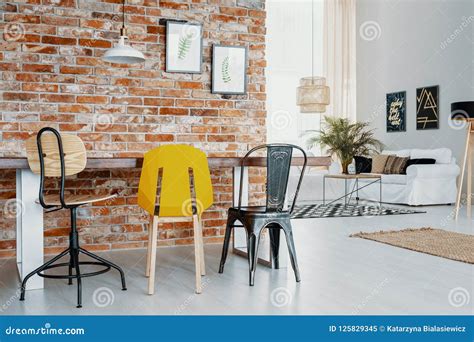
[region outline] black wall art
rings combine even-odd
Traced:
[[[406,91],[399,91],[401,92],[390,93],[386,95],[386,104],[387,132],[399,132],[406,131]]]
[[[438,102],[439,86],[431,86],[429,87],[418,88],[416,91],[416,124],[417,130],[434,129],[439,129],[439,107]]]

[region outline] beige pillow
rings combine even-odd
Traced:
[[[389,155],[389,156],[386,161],[383,172],[385,174],[389,174],[394,173],[390,170],[392,170],[396,161],[398,157],[395,155]]]
[[[384,173],[393,174],[404,174],[404,172],[407,166],[406,166],[409,159],[409,157],[396,157],[394,161],[392,162],[388,172],[384,172]],[[385,167],[385,171],[387,171],[387,166],[390,162],[388,160],[387,163]]]
[[[378,154],[380,155],[377,155],[373,156],[372,161],[372,166],[371,173],[375,173],[382,174],[384,171],[385,165],[390,155]]]

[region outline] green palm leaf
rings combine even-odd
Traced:
[[[228,83],[232,80],[230,74],[230,60],[228,56],[226,57],[225,57],[222,63],[222,79],[224,83]]]
[[[193,36],[192,34],[186,34],[188,35],[181,36],[178,45],[178,58],[182,60],[186,58],[188,52],[192,44],[192,40]]]
[[[367,156],[382,149],[383,145],[379,140],[375,138],[374,130],[370,129],[370,124],[367,122],[360,122],[352,123],[347,119],[343,118],[325,117],[325,124],[320,131],[314,131],[307,141],[307,144],[309,148],[319,145],[323,148],[331,155],[336,155],[342,163],[350,163],[355,155]]]

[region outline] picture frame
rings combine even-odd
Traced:
[[[211,90],[212,94],[242,95],[247,93],[247,77],[248,55],[246,46],[213,45],[212,72],[212,83]]]
[[[398,92],[390,93],[386,94],[386,120],[387,132],[406,132],[406,91],[400,91]]]
[[[434,86],[422,87],[416,89],[416,129],[418,130],[439,129],[439,84]]]
[[[202,73],[202,57],[203,41],[202,34],[203,28],[202,24],[173,21],[166,21],[166,66],[165,71],[172,73]]]

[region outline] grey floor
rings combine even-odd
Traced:
[[[296,283],[291,269],[273,270],[259,265],[257,270],[255,287],[248,287],[248,267],[246,259],[230,253],[224,274],[217,274],[221,245],[209,245],[205,246],[207,269],[203,293],[199,295],[194,294],[193,248],[189,247],[164,248],[158,250],[155,296],[146,295],[147,280],[144,276],[145,250],[115,251],[101,254],[122,266],[126,272],[128,291],[121,291],[118,274],[113,272],[83,280],[83,309],[75,309],[76,286],[67,286],[64,280],[45,280],[45,289],[28,291],[26,301],[18,302],[18,280],[14,259],[2,260],[0,270],[0,314],[107,314],[134,315],[175,314],[179,315],[230,314],[362,314],[421,314],[440,315],[473,314],[474,272],[472,265],[415,252],[371,241],[348,237],[353,232],[397,229],[428,226],[473,234],[472,221],[463,216],[456,225],[452,220],[452,206],[423,207],[428,213],[422,214],[375,217],[338,218],[294,220],[294,232],[302,279],[301,283]]]

